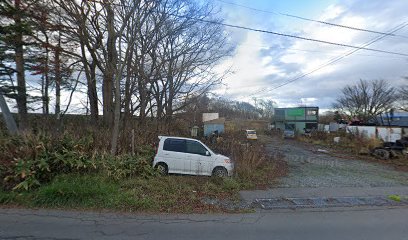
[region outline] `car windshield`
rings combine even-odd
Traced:
[[[247,134],[256,134],[256,131],[247,131]]]

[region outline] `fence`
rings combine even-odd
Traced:
[[[347,126],[342,124],[332,123],[329,125],[319,125],[319,130],[327,132],[335,132],[341,129],[345,128],[347,132],[354,134],[358,134],[365,137],[370,138],[377,138],[382,140],[385,142],[394,142],[400,139],[405,136],[408,137],[408,128],[399,127],[377,126]]]

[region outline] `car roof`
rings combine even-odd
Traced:
[[[162,137],[163,139],[172,138],[187,140],[192,140],[199,141],[199,140],[191,138],[182,137],[172,136],[158,136],[158,137],[161,141]]]

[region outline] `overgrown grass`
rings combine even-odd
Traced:
[[[147,177],[155,174],[151,164],[154,153],[154,148],[147,146],[139,147],[137,155],[123,154],[115,156],[102,152],[98,152],[94,150],[93,144],[96,140],[89,136],[81,138],[76,138],[69,134],[65,134],[58,136],[27,134],[28,135],[18,136],[0,137],[0,184],[2,188],[17,190],[30,190],[50,181],[57,175],[71,173],[85,173],[89,174],[102,173],[114,179],[120,179],[126,177],[138,176]]]
[[[206,205],[202,199],[213,199],[231,201],[239,200],[238,192],[243,189],[263,188],[270,185],[282,172],[277,158],[267,156],[260,142],[253,142],[249,144],[240,132],[236,132],[226,135],[216,143],[210,144],[211,148],[218,152],[228,156],[235,161],[235,173],[233,178],[220,178],[189,176],[159,176],[150,164],[155,151],[148,145],[139,145],[135,155],[123,154],[112,156],[103,152],[96,151],[94,142],[99,141],[86,133],[84,138],[67,134],[55,136],[36,134],[16,137],[4,136],[0,138],[1,159],[0,164],[1,187],[0,192],[0,204],[33,207],[121,210],[125,211],[197,213],[219,211],[225,211],[220,206]]]
[[[298,136],[297,139],[301,141],[312,143],[318,145],[329,147],[333,149],[340,149],[347,152],[355,154],[359,154],[363,152],[367,153],[368,152],[376,147],[381,146],[382,142],[378,139],[374,138],[368,138],[364,136],[348,133],[344,131],[339,131],[335,133],[331,133],[323,132],[317,131],[319,132],[314,132],[309,136]],[[336,143],[334,140],[335,137],[339,137],[340,141]]]
[[[34,205],[38,206],[59,207],[81,207],[88,208],[99,207],[108,208],[116,206],[119,202],[126,202],[128,195],[121,191],[115,183],[101,176],[95,175],[79,175],[74,174],[70,175],[61,175],[56,177],[50,184],[42,186],[38,190],[33,192],[32,200]]]
[[[208,141],[206,142],[215,152],[223,154],[230,157],[234,162],[235,166],[234,173],[234,178],[240,185],[241,189],[246,189],[263,188],[271,186],[277,179],[277,178],[286,174],[287,168],[282,156],[277,155],[271,156],[266,153],[264,147],[260,141],[248,141],[242,131],[235,131],[223,135],[223,137],[214,143]]]
[[[205,205],[201,200],[205,197],[210,198],[234,200],[238,199],[237,193],[240,188],[239,184],[232,178],[227,178],[223,179],[219,178],[184,176],[159,176],[148,179],[144,178],[129,178],[115,181],[100,174],[93,175],[71,174],[64,174],[57,177],[49,183],[29,192],[10,192],[0,191],[0,204],[11,204],[30,207],[44,207],[70,209],[101,209],[129,211],[187,213],[197,213],[221,211],[224,210],[214,206]]]

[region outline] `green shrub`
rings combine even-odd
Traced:
[[[14,202],[15,194],[14,192],[7,192],[0,189],[0,204],[5,204],[9,203]]]
[[[222,188],[227,191],[232,192],[240,190],[241,186],[241,184],[237,182],[234,178],[224,178]]]
[[[119,197],[123,196],[120,194],[118,185],[111,181],[108,181],[103,177],[95,175],[86,175],[71,174],[67,175],[62,175],[58,176],[48,185],[43,186],[37,191],[33,200],[35,205],[57,207],[70,207],[74,206],[91,207],[110,206],[115,204],[115,200]]]
[[[55,176],[60,173],[77,172],[85,171],[87,168],[92,167],[91,155],[89,149],[90,140],[85,138],[77,140],[68,135],[64,135],[59,138],[56,138],[39,134],[40,135],[27,135],[4,138],[1,139],[2,142],[0,150],[3,154],[2,158],[3,160],[1,164],[5,170],[2,173],[3,187],[10,188],[17,190],[28,190],[38,186],[43,182],[48,182]]]
[[[108,176],[117,180],[129,177],[141,176],[142,177],[147,178],[151,176],[157,175],[156,170],[152,167],[150,157],[142,156],[137,156],[125,155],[114,157],[116,156],[107,155],[106,156],[102,156],[98,159],[96,164],[102,171],[106,172],[107,176]]]
[[[114,156],[106,154],[95,154],[93,147],[93,139],[91,135],[81,138],[76,138],[68,134],[64,134],[60,136],[48,136],[40,134],[35,135],[34,134],[19,136],[3,136],[0,140],[0,171],[1,185],[4,189],[23,190],[29,190],[37,187],[44,183],[51,181],[54,177],[60,174],[73,173],[92,173],[103,172],[113,179],[119,179],[127,177],[141,176],[146,178],[156,174],[154,170],[151,166],[151,161],[155,151],[150,147],[145,146],[139,147],[137,156],[126,155]]]
[[[401,197],[398,195],[389,195],[388,197],[389,199],[394,201],[399,202],[401,201]]]

